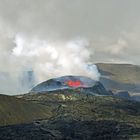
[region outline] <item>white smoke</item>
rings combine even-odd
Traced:
[[[15,42],[16,46],[14,47],[12,51],[12,55],[16,58],[16,66],[18,63],[18,66],[21,70],[26,69],[33,69],[35,73],[38,82],[41,82],[47,79],[66,75],[80,75],[92,77],[95,80],[99,80],[100,75],[95,65],[90,65],[88,64],[90,59],[91,54],[89,48],[90,45],[88,40],[87,40],[83,38],[74,39],[69,41],[54,41],[56,42],[51,41],[43,40],[36,38],[26,38],[25,36],[17,34],[15,38]]]
[[[1,2],[0,7],[0,92],[3,93],[8,92],[16,93],[19,91],[19,87],[22,86],[22,80],[26,82],[26,76],[29,82],[30,80],[30,74],[35,76],[36,84],[45,80],[56,77],[66,75],[80,75],[92,77],[93,79],[98,80],[100,75],[95,65],[88,65],[93,61],[90,56],[93,54],[92,47],[89,40],[93,40],[95,31],[91,30],[93,26],[93,19],[96,19],[88,16],[90,12],[92,17],[95,12],[91,12],[94,8],[87,8],[86,10],[84,5],[88,3],[83,0],[75,2],[75,1],[68,3],[64,1],[51,0],[41,1],[35,1],[31,0],[29,1],[15,0],[13,1],[5,1]],[[86,38],[81,38],[78,36],[83,36]]]

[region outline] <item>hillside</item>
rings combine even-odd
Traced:
[[[20,140],[35,139],[40,140],[44,139],[55,140],[60,140],[64,139],[71,140],[96,140],[111,139],[109,140],[122,139],[122,140],[131,139],[138,140],[140,137],[140,103],[135,101],[129,100],[129,98],[124,99],[113,95],[105,89],[103,85],[99,82],[93,80],[93,84],[89,78],[82,77],[80,80],[81,77],[66,76],[64,77],[60,77],[57,79],[51,79],[42,83],[41,83],[31,90],[28,94],[13,96],[0,95],[0,140],[6,140],[10,139],[13,140],[17,139]],[[99,69],[102,74],[102,78],[106,77],[111,79],[112,77],[107,77],[110,73],[104,70]],[[119,92],[119,96],[123,93],[126,98],[129,94],[126,92]],[[119,90],[112,87],[112,90]],[[49,87],[49,90],[46,90],[46,87]]]
[[[24,123],[31,122],[31,121],[45,118],[49,118],[51,115],[51,113],[48,107],[46,106],[41,105],[30,102],[25,101],[27,100],[19,99],[15,97],[4,95],[0,95],[0,126],[5,125],[13,124]]]
[[[114,64],[102,63],[98,63],[97,66],[99,70],[102,75],[101,80],[105,87],[110,88],[116,90],[124,90],[132,92],[140,92],[140,66],[128,64]]]
[[[52,93],[47,93],[39,94],[41,93],[35,94],[26,94],[19,98],[23,98],[25,100],[32,102],[49,106],[49,108],[53,108],[53,110],[57,110],[57,112],[52,112],[54,113],[58,113],[53,117],[68,116],[76,119],[85,120],[89,119],[88,120],[92,119],[97,120],[109,120],[122,121],[122,120],[127,123],[131,123],[134,125],[134,121],[136,123],[135,125],[140,125],[140,103],[138,102],[127,100],[122,99],[112,96],[99,96],[87,95],[83,93],[78,93],[73,90],[69,90],[65,91],[55,91]]]
[[[31,123],[16,125],[0,127],[0,137],[6,140],[8,136],[11,138],[15,138],[19,139],[20,135],[24,135],[23,139],[46,139],[44,138],[53,139],[66,139],[70,140],[75,139],[83,140],[98,139],[102,140],[103,139],[119,139],[136,138],[140,138],[140,103],[132,101],[126,100],[111,96],[95,96],[76,93],[73,91],[66,91],[70,94],[66,94],[61,91],[59,92],[61,93],[55,92],[52,94],[49,93],[27,94],[19,97],[31,103],[43,104],[43,105],[48,107],[52,112],[51,118],[34,121]],[[10,134],[7,136],[7,132]]]

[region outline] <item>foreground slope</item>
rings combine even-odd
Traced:
[[[48,106],[50,110],[52,110],[53,116],[49,119],[45,119],[38,121],[34,121],[33,123],[2,127],[0,129],[0,136],[2,135],[5,140],[7,137],[5,132],[12,132],[12,135],[8,135],[14,138],[15,136],[18,140],[20,134],[24,135],[24,139],[46,139],[44,138],[51,139],[73,139],[78,140],[76,139],[82,140],[87,139],[85,140],[96,139],[126,139],[131,138],[136,139],[140,137],[140,103],[132,101],[122,99],[111,96],[98,96],[86,95],[82,93],[78,93],[73,90],[65,90],[56,92],[55,90],[53,94],[44,93],[42,94],[27,94],[19,97],[31,102],[42,104]]]
[[[112,96],[99,96],[87,95],[83,93],[79,92],[79,93],[74,90],[64,90],[60,91],[55,91],[51,94],[46,93],[40,94],[26,94],[21,97],[22,98],[31,102],[36,102],[34,103],[42,104],[48,106],[54,110],[56,110],[52,113],[56,114],[53,117],[63,116],[61,117],[68,116],[77,119],[86,120],[90,119],[99,120],[109,119],[111,120],[122,121],[134,124],[139,126],[140,124],[140,103],[138,102],[133,101],[129,100],[126,100]]]
[[[19,99],[15,97],[4,95],[0,95],[0,126],[3,125],[16,124],[20,123],[24,123],[31,122],[31,121],[40,119],[47,118],[51,115],[51,113],[48,108],[49,107],[37,104],[30,102],[28,102],[22,99]]]
[[[101,139],[99,140],[108,139],[112,140],[117,139],[127,139],[132,138],[137,140],[140,136],[140,103],[128,100],[121,99],[113,96],[94,96],[91,94],[86,94],[76,89],[67,89],[63,90],[60,90],[43,93],[39,93],[33,94],[31,93],[14,97],[6,96],[1,95],[0,110],[1,110],[0,117],[4,119],[0,119],[1,123],[0,132],[0,140],[6,140],[8,139],[13,140],[17,139],[20,140],[35,139],[40,140],[44,139],[54,140],[58,139],[79,140],[88,140]],[[7,126],[4,126],[6,121]],[[16,124],[14,125],[8,125],[9,124]],[[24,119],[25,120],[19,120]]]

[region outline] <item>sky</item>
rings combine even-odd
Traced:
[[[140,65],[139,57],[140,51],[140,13],[140,0],[23,0],[0,0],[0,71],[11,73],[17,78],[20,72],[26,70],[35,70],[36,74],[40,82],[46,79],[57,75],[68,74],[94,75],[94,79],[98,79],[99,75],[95,66],[94,67],[93,74],[85,69],[84,64],[89,63],[107,62],[108,63],[128,63]]]

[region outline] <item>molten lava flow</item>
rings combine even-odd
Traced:
[[[69,80],[65,83],[69,86],[72,87],[77,87],[82,86],[81,82],[79,80],[75,81]]]

